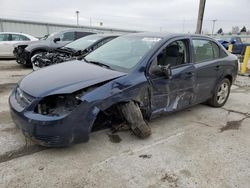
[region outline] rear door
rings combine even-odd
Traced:
[[[221,68],[222,68],[218,60],[220,55],[220,49],[218,45],[214,42],[208,39],[200,38],[192,38],[193,52],[193,59],[196,71],[196,85],[195,89],[196,97],[196,103],[203,102],[209,98],[213,95],[213,91],[216,85]]]
[[[151,85],[151,108],[153,116],[157,114],[178,110],[187,107],[193,103],[195,82],[195,66],[191,63],[190,52],[191,52],[190,45],[190,40],[187,38],[179,38],[169,42],[154,56],[148,72],[148,78]],[[159,71],[159,65],[166,65],[170,63],[172,73],[172,77],[167,77]]]

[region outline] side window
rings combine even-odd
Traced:
[[[75,32],[67,32],[63,34],[62,34],[60,38],[61,38],[61,41],[74,41],[75,39]]]
[[[191,41],[193,41],[194,53],[194,57],[195,63],[199,63],[200,62],[212,60],[218,58],[219,58],[220,54],[220,50],[219,46],[215,43],[211,41],[207,40],[197,39],[195,39]]]
[[[106,39],[105,39],[97,43],[93,48],[94,50],[98,48],[108,42],[114,38],[108,38]]]
[[[12,34],[12,41],[29,41],[30,39],[25,36],[17,34]]]
[[[0,34],[0,41],[9,41],[9,34]]]
[[[94,33],[86,32],[76,32],[76,39],[78,39],[86,36],[89,35],[93,34]]]
[[[177,40],[179,41],[174,41],[161,51],[153,61],[150,67],[149,72],[152,75],[158,75],[159,71],[158,71],[160,66],[165,66],[169,64],[170,64],[170,67],[174,67],[185,64],[189,63],[189,55],[188,44],[188,40]]]

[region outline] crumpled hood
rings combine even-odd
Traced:
[[[121,76],[126,75],[126,73],[116,71],[112,70],[96,65],[88,63],[81,61],[74,60],[74,61],[62,63],[50,66],[31,73],[22,79],[23,80],[19,83],[19,87],[25,92],[35,97],[43,97],[48,95],[64,93],[71,93],[78,90],[106,81],[117,78]]]
[[[39,40],[37,41],[33,41],[29,43],[28,42],[28,46],[25,48],[25,50],[30,51],[31,51],[35,48],[43,46],[41,47],[51,47],[51,41],[49,40]]]

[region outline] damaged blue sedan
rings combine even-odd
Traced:
[[[26,136],[31,138],[41,145],[56,147],[57,146],[67,146],[71,144],[88,141],[91,131],[103,126],[110,126],[125,123],[134,134],[141,138],[149,137],[152,131],[147,123],[150,119],[160,115],[180,110],[204,102],[215,107],[220,107],[225,104],[229,96],[231,86],[236,77],[238,69],[238,62],[236,56],[230,54],[215,40],[208,37],[197,35],[170,34],[162,33],[136,33],[119,37],[104,45],[85,57],[83,61],[74,61],[51,66],[29,74],[20,81],[9,97],[9,103],[13,120]]]

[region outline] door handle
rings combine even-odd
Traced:
[[[186,72],[185,75],[186,78],[190,78],[190,77],[194,76],[194,72]]]
[[[220,70],[221,68],[220,64],[219,66],[218,64],[216,67],[215,65],[215,70]]]

